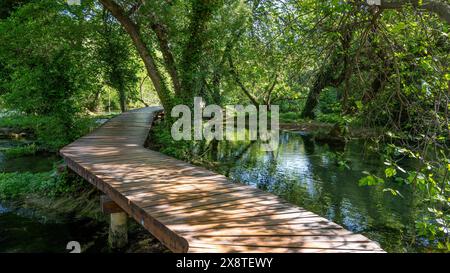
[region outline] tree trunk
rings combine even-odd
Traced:
[[[88,110],[92,112],[97,112],[99,109],[99,103],[101,91],[101,88],[99,88],[95,93],[92,100],[89,104],[88,106]]]
[[[326,87],[331,85],[334,81],[333,75],[336,73],[337,61],[337,57],[336,60],[330,64],[325,67],[319,74],[316,79],[309,93],[306,101],[305,106],[301,114],[301,118],[315,118],[314,110],[318,104],[320,95],[322,90]]]
[[[216,0],[192,0],[192,13],[188,29],[189,33],[189,38],[182,52],[181,66],[182,77],[181,82],[183,90],[182,99],[190,103],[194,96],[196,96],[201,90],[204,83],[201,68],[200,70],[202,53],[206,38],[205,33],[207,29],[207,23],[210,18],[217,3]]]
[[[126,91],[125,87],[123,83],[124,82],[121,82],[118,87],[119,99],[120,104],[121,112],[126,112],[127,110],[127,106]]]
[[[171,78],[174,89],[176,96],[182,96],[182,91],[181,84],[179,79],[177,70],[174,57],[170,49],[168,40],[167,33],[165,26],[154,21],[157,20],[153,18],[153,22],[151,25],[152,30],[154,31],[158,40],[159,46],[163,56],[166,68]]]
[[[228,55],[228,60],[230,68],[230,72],[235,80],[236,82],[244,93],[249,99],[256,107],[257,109],[259,106],[259,104],[255,97],[250,93],[241,81],[237,72],[234,66],[232,59],[231,54]]]
[[[348,102],[350,87],[350,79],[352,75],[353,69],[353,62],[350,53],[351,42],[353,37],[353,32],[348,28],[347,27],[344,31],[342,40],[341,41],[343,50],[344,58],[344,66],[343,70],[344,76],[344,84],[343,88],[341,104],[342,106],[342,112],[347,114],[348,110]]]
[[[264,101],[267,106],[268,104],[269,110],[270,108],[271,101],[272,99],[272,93],[278,81],[278,75],[275,75],[272,84],[270,84],[266,90],[265,94],[266,94]]]
[[[114,17],[119,21],[131,38],[139,54],[145,65],[148,74],[154,86],[160,100],[164,108],[168,111],[172,108],[171,97],[160,73],[157,68],[148,48],[146,44],[143,40],[137,25],[129,18],[121,7],[115,1],[111,0],[99,0],[105,8],[109,10]]]
[[[335,79],[334,75],[339,72],[338,68],[340,63],[342,59],[342,54],[339,53],[339,49],[335,48],[333,53],[331,55],[331,62],[325,65],[319,73],[309,93],[303,110],[301,116],[303,118],[315,118],[314,112],[313,112],[319,101],[320,94],[323,89],[329,86],[335,87],[340,85],[345,80],[348,75],[348,71],[341,69],[339,76]]]

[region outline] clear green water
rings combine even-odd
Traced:
[[[0,201],[0,252],[4,252],[13,253],[17,252],[36,253],[54,253],[69,252],[66,248],[68,241],[78,241],[81,245],[84,252],[104,252],[108,251],[107,244],[107,225],[88,218],[80,218],[73,215],[69,215],[58,217],[42,214],[38,214],[31,208],[22,208],[18,207],[14,204],[7,204]],[[51,170],[53,166],[60,158],[54,154],[40,154],[29,156],[24,156],[7,160],[0,152],[0,172],[42,172]],[[5,148],[15,147],[26,144],[26,141],[0,139],[0,148],[7,149]]]
[[[61,219],[48,219],[43,215],[34,215],[31,210],[23,209],[10,209],[3,207],[0,203],[0,252],[15,253],[59,253],[70,252],[66,248],[68,241],[78,241],[82,247],[83,252],[104,252],[107,245],[107,231],[104,223],[99,223],[90,219],[83,219],[68,216]]]
[[[49,171],[53,168],[53,164],[60,158],[55,154],[45,153],[41,153],[34,155],[30,155],[13,158],[6,159],[1,152],[4,149],[15,147],[19,147],[30,143],[25,140],[18,140],[0,139],[0,172],[34,172],[32,173]]]
[[[292,203],[305,208],[339,224],[352,231],[363,234],[375,241],[379,242],[384,249],[390,252],[411,252],[426,251],[426,246],[419,238],[413,243],[415,221],[421,214],[420,199],[412,194],[409,187],[393,184],[388,186],[398,189],[404,197],[395,197],[378,187],[362,187],[358,185],[358,180],[365,175],[361,171],[368,171],[382,177],[384,169],[383,160],[377,153],[368,151],[368,147],[361,141],[353,140],[346,144],[331,146],[327,144],[314,142],[312,138],[300,132],[283,132],[280,136],[280,142],[279,149],[275,152],[262,152],[259,142],[249,143],[221,142],[216,145],[212,145],[197,152],[216,164],[215,170],[230,177],[234,180],[249,184],[264,190],[277,194]],[[336,158],[336,154],[340,154],[339,159],[345,161],[348,167],[342,167]],[[406,168],[412,162],[403,162]]]
[[[420,205],[420,199],[411,193],[408,187],[393,184],[391,186],[398,189],[404,197],[394,197],[380,188],[358,186],[358,180],[363,176],[362,171],[369,171],[381,176],[384,169],[383,160],[375,152],[370,152],[362,141],[352,141],[344,145],[332,146],[314,141],[309,137],[300,133],[285,132],[280,135],[280,147],[275,153],[262,152],[258,142],[250,143],[223,142],[205,147],[199,153],[204,154],[205,159],[215,163],[215,169],[235,180],[243,182],[276,194],[293,203],[314,212],[335,222],[354,232],[361,233],[380,243],[383,248],[390,252],[411,252],[426,251],[426,245],[417,238],[413,244],[414,230],[414,223],[423,209]],[[79,240],[86,252],[106,252],[107,225],[89,219],[80,219],[69,215],[61,219],[47,219],[45,215],[35,215],[30,209],[13,209],[5,204],[0,204],[0,252],[68,252],[65,248],[68,241]],[[41,154],[6,160],[0,156],[0,172],[21,172],[26,171],[37,172],[50,170],[58,158],[54,155]],[[0,141],[0,147],[10,147],[21,143],[8,141]],[[348,168],[340,166],[335,155],[340,153],[339,160],[347,162]],[[411,165],[411,162],[403,162],[405,166]]]

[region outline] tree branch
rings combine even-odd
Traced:
[[[181,95],[182,90],[174,57],[171,50],[170,51],[169,43],[167,27],[159,20],[154,12],[150,12],[148,16],[150,20],[150,27],[156,35],[160,49],[164,59],[165,66],[171,78],[175,93],[177,96]],[[140,3],[146,5],[146,0],[141,0]],[[166,1],[167,5],[172,5],[172,1]]]
[[[159,45],[161,51],[164,59],[166,68],[172,80],[173,85],[174,89],[176,95],[181,95],[182,90],[174,58],[172,53],[169,47],[168,37],[166,28],[163,24],[157,23],[156,18],[152,18],[151,29],[155,32]]]
[[[265,101],[267,105],[270,105],[271,101],[271,96],[274,89],[278,81],[278,75],[275,74],[274,79],[274,80],[270,86],[266,89],[266,96]]]
[[[189,36],[183,49],[181,55],[180,67],[182,72],[182,79],[183,95],[186,99],[196,95],[201,89],[199,84],[201,81],[202,76],[200,72],[200,64],[204,46],[206,42],[206,38],[205,34],[207,30],[207,23],[211,18],[214,10],[218,4],[218,0],[191,0],[192,10],[188,30]]]
[[[433,13],[437,14],[440,18],[450,24],[450,4],[437,0],[398,0],[388,1],[382,0],[379,7],[382,9],[399,9],[403,8],[407,5],[412,5],[414,8],[426,10]]]
[[[99,0],[106,9],[110,11],[113,16],[120,22],[122,26],[131,38],[135,46],[145,65],[148,74],[151,79],[153,84],[164,107],[169,106],[169,100],[167,92],[166,94],[167,89],[165,86],[161,76],[155,64],[155,62],[146,44],[143,40],[140,34],[138,26],[128,17],[122,7],[118,5],[115,1],[111,0]]]
[[[234,78],[236,82],[245,94],[256,107],[260,106],[259,105],[259,103],[257,101],[247,89],[241,81],[238,74],[237,73],[232,60],[231,54],[228,54],[228,60],[230,68],[230,72],[231,74]]]

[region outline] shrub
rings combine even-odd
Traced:
[[[55,171],[48,171],[50,172],[32,173],[28,172],[20,173],[0,173],[0,199],[9,200],[24,197],[30,194],[37,194],[44,196],[52,197],[65,195],[82,191],[84,188],[84,181],[78,177],[68,177],[67,171],[59,174]]]

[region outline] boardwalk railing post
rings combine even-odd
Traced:
[[[110,224],[108,241],[110,248],[114,249],[118,249],[122,248],[126,246],[128,242],[127,214],[113,201],[106,195],[101,195],[101,205],[103,213],[110,214]]]

